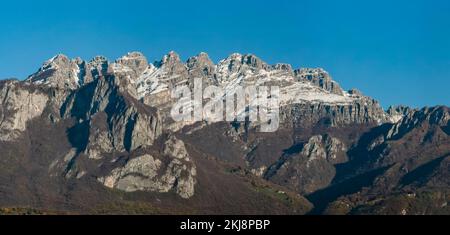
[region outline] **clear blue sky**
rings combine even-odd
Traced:
[[[239,1],[235,0],[219,1],[153,1],[45,1],[18,1],[3,1],[0,10],[0,78],[17,77],[22,79],[37,69],[44,60],[58,53],[64,53],[71,57],[81,57],[87,60],[96,55],[104,55],[113,60],[129,51],[142,51],[151,61],[159,59],[170,50],[176,50],[184,59],[204,50],[216,61],[234,52],[253,53],[269,63],[283,62],[290,63],[295,67],[324,67],[346,90],[355,87],[380,101],[385,107],[391,104],[404,104],[416,107],[442,104],[450,106],[450,0],[405,0],[349,1],[345,0],[269,1]]]

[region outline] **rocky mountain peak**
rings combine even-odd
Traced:
[[[148,62],[146,58],[142,53],[138,52],[131,52],[116,61],[116,68],[118,68],[114,71],[119,71],[124,72],[128,70],[134,71],[133,72],[136,77],[140,75],[148,66]]]
[[[168,54],[164,55],[163,59],[162,59],[160,64],[163,65],[170,65],[180,63],[182,63],[181,59],[179,55],[179,54],[174,51],[170,51]]]
[[[136,51],[132,51],[134,52],[129,52],[125,55],[120,58],[123,60],[130,60],[142,58],[146,58],[145,57],[143,54],[143,53]]]
[[[387,109],[386,113],[390,116],[391,121],[394,123],[398,122],[400,120],[409,113],[415,110],[407,106],[401,105],[397,105],[399,106],[391,106]]]
[[[228,75],[229,74],[238,72],[241,66],[243,57],[241,54],[237,53],[233,53],[225,59],[220,61],[218,65],[217,66],[217,71],[221,77],[224,77]]]
[[[276,64],[272,67],[276,70],[278,70],[285,71],[291,73],[293,72],[292,66],[289,64],[282,63],[278,63]]]
[[[47,67],[53,65],[62,65],[66,64],[70,62],[70,60],[66,55],[62,54],[58,54],[53,57],[45,62],[43,66],[43,67]]]
[[[216,66],[205,52],[188,59],[186,63],[182,62],[179,55],[172,50],[158,62],[153,64],[148,64],[147,60],[141,52],[131,52],[120,58],[110,65],[105,57],[98,56],[87,63],[80,59],[70,60],[65,56],[57,56],[50,61],[42,71],[47,71],[38,73],[40,77],[49,78],[59,81],[65,81],[71,77],[74,84],[69,84],[70,89],[76,89],[106,74],[112,75],[116,84],[120,86],[121,91],[125,91],[138,100],[143,99],[146,104],[153,106],[165,103],[168,109],[172,103],[167,100],[166,94],[172,87],[182,84],[193,85],[193,78],[203,78],[204,85],[212,85],[227,86],[230,91],[236,86],[244,84],[275,84],[281,87],[282,98],[281,105],[296,107],[300,105],[317,104],[317,110],[312,111],[310,121],[316,121],[316,113],[320,110],[332,115],[331,109],[323,111],[320,104],[325,104],[340,110],[338,116],[331,118],[333,125],[352,122],[356,120],[361,123],[368,122],[376,122],[381,123],[390,117],[384,112],[376,101],[364,96],[355,90],[345,93],[336,82],[332,80],[329,74],[322,68],[306,68],[293,71],[289,64],[281,64],[269,65],[255,55],[234,53],[223,60]],[[346,108],[358,104],[368,108],[358,112],[352,112],[359,107]],[[58,87],[66,87],[65,83],[56,83]],[[37,79],[38,83],[42,79]],[[343,110],[340,106],[345,106]]]
[[[205,52],[201,52],[196,56],[199,57],[208,57],[209,59],[209,55]]]
[[[97,56],[95,57],[89,61],[88,65],[89,69],[93,74],[94,77],[100,76],[106,74],[109,66],[109,62],[107,58],[103,56]]]
[[[231,54],[224,60],[227,61],[241,61],[243,57],[244,56],[240,53],[235,52]]]
[[[215,66],[206,53],[201,53],[183,62],[175,52],[170,52],[155,64],[149,64],[143,53],[131,52],[110,64],[105,57],[97,56],[88,62],[78,58],[72,60],[63,55],[58,55],[45,62],[40,69],[25,81],[0,81],[0,148],[2,152],[2,169],[20,169],[25,171],[0,171],[0,177],[6,185],[4,194],[14,199],[25,191],[7,186],[23,182],[28,189],[43,187],[19,203],[28,205],[29,201],[50,201],[53,197],[59,209],[61,200],[80,208],[99,204],[88,200],[97,195],[112,198],[126,194],[109,193],[107,188],[128,192],[145,191],[127,198],[147,198],[146,191],[166,205],[160,208],[173,208],[184,203],[169,193],[176,194],[185,199],[188,209],[194,209],[200,213],[211,206],[198,199],[213,198],[213,204],[225,202],[220,209],[230,206],[229,202],[248,194],[250,198],[240,199],[245,203],[233,203],[240,206],[255,198],[282,199],[281,205],[289,201],[285,197],[293,193],[298,197],[305,194],[320,209],[314,197],[349,184],[354,184],[352,180],[381,169],[374,180],[359,189],[341,193],[337,197],[358,193],[357,201],[366,194],[366,188],[372,194],[383,181],[395,185],[399,182],[415,181],[415,169],[421,166],[434,169],[448,180],[448,167],[434,161],[442,159],[448,164],[450,125],[450,108],[442,106],[417,110],[404,106],[391,107],[385,112],[376,100],[365,96],[355,89],[345,93],[323,68],[311,68],[295,70],[288,64],[269,65],[254,55],[232,54]],[[279,128],[273,133],[258,133],[258,122],[251,121],[221,122],[174,121],[170,114],[177,100],[171,97],[171,88],[180,85],[193,86],[192,79],[200,77],[231,94],[242,86],[277,85],[280,91]],[[74,185],[87,186],[89,190],[72,190]],[[389,188],[383,187],[382,197]],[[55,191],[46,195],[49,187]],[[379,167],[390,167],[387,171]]]
[[[271,66],[270,66],[259,58],[251,54],[247,54],[243,55],[238,53],[233,53],[225,59],[219,62],[216,68],[216,72],[218,77],[219,82],[227,81],[241,75],[245,76],[249,73],[257,73],[263,70],[266,71],[271,71]]]
[[[343,91],[339,84],[333,80],[332,79],[328,72],[321,68],[301,68],[303,69],[296,70],[295,73],[297,79],[302,80],[306,80],[334,94],[343,95]]]
[[[165,76],[174,77],[174,76],[181,77],[187,77],[188,73],[186,65],[182,62],[180,57],[176,52],[172,51],[171,51],[166,55],[164,56],[160,62],[156,63],[156,67],[162,69]]]
[[[89,64],[94,65],[107,64],[109,63],[108,59],[106,57],[102,56],[98,55],[100,56],[96,56],[89,61]]]
[[[214,64],[209,57],[210,56],[206,53],[202,52],[197,55],[192,57],[191,57],[187,60],[187,64],[188,68],[191,68],[199,66],[214,66]]]
[[[202,52],[196,56],[192,57],[190,57],[187,61],[187,66],[191,75],[195,77],[205,77],[203,76],[209,77],[213,75],[215,66],[214,64],[206,53]]]
[[[70,66],[70,60],[66,55],[60,54],[58,54],[44,62],[42,66],[39,68],[38,72],[46,71],[50,70],[54,70],[68,66]]]
[[[248,55],[244,55],[242,59],[242,64],[244,64],[252,68],[259,69],[268,69],[270,66],[258,57],[252,54],[246,54]]]
[[[256,56],[252,54],[247,54],[243,55],[238,53],[233,53],[228,57],[220,62],[219,65],[226,66],[228,66],[228,70],[231,72],[235,72],[237,71],[244,65],[251,68],[260,69],[268,68],[269,67],[266,63]]]
[[[44,84],[53,87],[61,88],[66,89],[75,89],[79,87],[81,82],[79,77],[80,69],[78,66],[79,61],[75,60],[71,60],[66,56],[62,54],[58,54],[45,62],[37,72],[33,74],[28,77],[27,81],[37,84]]]

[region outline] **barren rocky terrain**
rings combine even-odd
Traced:
[[[0,80],[0,209],[1,214],[449,214],[450,112],[447,106],[426,107],[419,109],[396,105],[384,110],[375,99],[366,96],[356,89],[345,90],[322,68],[295,69],[287,64],[270,65],[254,55],[233,54],[215,65],[204,52],[183,62],[175,52],[171,52],[158,61],[150,64],[140,52],[132,52],[112,62],[100,56],[88,61],[58,55],[45,62],[37,71],[24,80],[8,79]],[[228,122],[196,121],[175,122],[169,114],[176,101],[171,96],[171,91],[179,85],[194,86],[194,78],[200,78],[204,86],[213,85],[232,93],[241,85],[275,85],[280,87],[280,127],[274,132],[260,132],[261,122],[241,121]]]

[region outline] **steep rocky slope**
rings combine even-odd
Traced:
[[[345,91],[325,70],[318,68],[293,69],[289,64],[270,65],[253,55],[233,54],[214,65],[205,52],[190,58],[184,63],[175,52],[171,52],[155,63],[149,63],[142,53],[132,52],[112,62],[99,55],[90,61],[58,55],[49,60],[26,80],[0,80],[0,207],[31,208],[72,213],[257,213],[279,214],[330,213],[405,213],[416,213],[409,209],[392,210],[385,208],[404,194],[436,195],[441,201],[448,200],[449,109],[445,107],[426,108],[417,110],[401,106],[389,108],[385,113],[377,101],[356,90]],[[212,84],[226,91],[224,97],[237,91],[240,86],[259,85],[278,86],[280,91],[279,127],[275,132],[265,133],[259,131],[263,122],[174,121],[170,115],[171,110],[177,100],[171,97],[171,91],[182,84],[192,88],[198,78],[203,88]],[[447,207],[433,206],[428,213],[445,211]],[[408,201],[409,208],[422,202],[420,198]]]
[[[338,174],[333,183],[337,186],[317,192],[309,197],[313,201],[317,200],[328,201],[338,200],[330,205],[327,211],[336,212],[335,207],[345,207],[344,213],[375,213],[398,214],[418,214],[449,213],[447,203],[449,199],[448,190],[448,162],[450,155],[450,141],[448,129],[449,125],[449,107],[441,107],[427,108],[409,112],[405,117],[395,124],[387,124],[377,127],[362,136],[358,142],[348,153],[349,161],[337,168]],[[436,198],[426,202],[425,197],[436,197]],[[395,205],[392,201],[398,201],[399,205]],[[359,184],[358,188],[349,187]]]

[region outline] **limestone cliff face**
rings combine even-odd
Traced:
[[[382,123],[390,122],[389,115],[388,117],[377,101],[367,97],[361,97],[361,100],[355,100],[354,102],[346,104],[335,104],[337,105],[322,103],[313,103],[293,104],[282,107],[281,112],[280,120],[287,125],[298,126],[311,126],[320,123],[330,126],[337,126],[357,124],[369,124],[378,125]]]
[[[58,55],[45,62],[41,68],[24,81],[5,81],[0,84],[0,141],[13,141],[27,130],[27,122],[41,117],[52,125],[68,125],[66,132],[71,148],[51,165],[52,174],[60,173],[68,178],[81,178],[88,175],[96,178],[107,187],[127,191],[148,191],[167,192],[173,190],[186,199],[193,196],[196,179],[196,167],[182,140],[174,137],[184,128],[189,128],[196,121],[175,122],[169,114],[176,100],[171,97],[172,88],[183,85],[193,88],[195,78],[201,78],[203,88],[212,84],[232,94],[241,86],[278,86],[280,90],[280,126],[284,130],[311,129],[318,126],[325,128],[343,128],[354,125],[365,125],[372,127],[388,123],[397,123],[386,136],[381,137],[371,145],[373,149],[391,139],[400,138],[404,130],[416,126],[417,113],[405,108],[393,108],[385,112],[377,101],[356,90],[344,91],[325,70],[319,68],[293,69],[290,64],[279,63],[271,66],[255,55],[235,53],[214,64],[206,53],[201,53],[183,62],[175,52],[170,52],[157,62],[150,63],[142,53],[132,52],[111,63],[104,57],[98,56],[89,61],[70,59],[63,55]],[[329,185],[335,173],[334,165],[346,161],[346,141],[325,133],[316,133],[303,142],[300,152],[280,157],[273,165],[265,165],[259,169],[252,169],[255,174],[302,193],[312,192]],[[239,142],[260,122],[239,124],[232,141]],[[205,122],[196,127],[198,131],[205,127],[212,126],[213,122]],[[439,119],[442,123],[449,119],[430,116],[430,120]],[[244,140],[241,149],[248,147]],[[128,161],[119,162],[120,156]],[[235,131],[230,126],[230,133]]]
[[[399,117],[398,113],[392,112],[388,113],[384,112],[378,102],[354,90],[346,92],[331,77],[325,70],[319,68],[313,69],[301,69],[293,70],[289,64],[281,64],[269,65],[254,55],[249,54],[245,55],[235,53],[215,65],[205,53],[189,58],[186,63],[182,62],[178,54],[171,52],[155,63],[149,63],[143,54],[138,52],[131,52],[110,64],[104,57],[98,56],[88,62],[78,59],[71,60],[63,55],[58,55],[46,62],[38,71],[26,80],[30,83],[57,88],[58,94],[69,96],[69,92],[61,93],[62,90],[74,91],[72,96],[79,96],[80,91],[86,93],[79,102],[90,102],[95,105],[88,115],[96,113],[96,109],[102,110],[107,106],[108,100],[107,96],[112,92],[126,94],[141,104],[156,108],[166,129],[172,131],[177,131],[193,122],[180,123],[174,123],[170,115],[170,111],[176,101],[171,98],[171,89],[177,86],[186,85],[192,88],[194,78],[201,78],[203,82],[203,88],[208,85],[215,85],[233,93],[237,86],[257,85],[275,85],[281,87],[281,122],[287,125],[309,125],[322,122],[335,126],[357,123],[373,123],[378,124],[397,121]],[[107,82],[112,83],[106,86],[102,80],[113,77]],[[98,84],[93,88],[92,83]],[[95,88],[95,92],[88,91]],[[114,86],[118,89],[109,89]]]
[[[26,80],[26,82],[43,85],[56,88],[63,89],[73,90],[77,89],[83,85],[96,79],[100,76],[105,75],[108,69],[108,62],[106,58],[101,56],[95,57],[91,61],[87,62],[79,58],[73,59],[72,60],[63,54],[59,54],[45,62],[37,72],[29,76]]]
[[[183,142],[175,137],[172,136],[166,141],[163,156],[158,157],[147,154],[131,159],[123,166],[113,169],[109,175],[97,179],[107,187],[119,189],[127,192],[142,191],[154,191],[164,193],[168,192],[173,189],[179,195],[183,198],[189,198],[193,196],[195,191],[196,178],[196,168],[187,152]]]
[[[39,84],[45,84],[53,87],[57,87],[63,89],[75,89],[79,87],[81,83],[81,80],[79,76],[80,70],[76,60],[70,60],[66,55],[59,54],[44,63],[42,67],[35,73],[29,76],[30,77],[26,80],[32,83]]]
[[[310,81],[311,83],[328,91],[335,94],[342,95],[344,94],[339,84],[331,79],[331,76],[324,70],[320,68],[315,68],[317,69],[300,69],[295,71],[295,75],[297,79]]]
[[[0,141],[11,141],[19,137],[22,132],[26,130],[27,126],[27,122],[42,115],[44,110],[47,105],[49,98],[46,94],[30,86],[22,84],[17,81],[5,81],[0,84]]]
[[[73,120],[74,125],[67,130],[68,137],[73,147],[66,155],[52,163],[51,172],[60,172],[68,178],[74,177],[80,178],[86,175],[98,174],[98,172],[83,168],[76,163],[86,158],[91,162],[106,161],[105,155],[116,153],[130,153],[138,149],[151,147],[162,132],[163,125],[157,110],[144,104],[137,100],[137,94],[134,85],[137,78],[149,65],[141,53],[131,53],[110,65],[104,57],[97,57],[87,63],[79,59],[71,60],[61,55],[55,57],[45,63],[38,73],[33,75],[24,82],[9,82],[5,84],[1,93],[4,103],[1,107],[5,117],[1,127],[7,133],[1,137],[5,141],[11,140],[26,129],[26,121],[41,115],[48,102],[49,116],[52,121]],[[171,170],[177,172],[175,161],[169,166],[165,184],[171,184],[174,179],[170,174]],[[33,92],[19,87],[34,87]],[[77,82],[69,83],[75,80],[74,73],[77,72]],[[185,187],[181,178],[179,188]],[[123,71],[116,71],[120,65]],[[123,181],[119,188],[124,189]],[[145,188],[144,191],[149,191],[153,188]],[[138,159],[131,162],[143,162]],[[143,157],[144,161],[149,157]]]
[[[385,112],[376,100],[365,96],[356,90],[344,91],[331,77],[324,69],[299,69],[294,71],[289,64],[281,64],[269,65],[254,55],[244,55],[235,53],[214,65],[205,53],[189,58],[185,65],[176,53],[171,52],[160,61],[150,65],[141,75],[137,81],[137,93],[144,103],[162,110],[162,118],[167,128],[176,132],[185,126],[192,125],[192,122],[179,123],[172,123],[172,119],[169,114],[176,100],[170,98],[170,90],[176,86],[186,85],[192,89],[194,84],[194,78],[201,78],[203,87],[210,85],[214,85],[225,90],[230,94],[234,92],[238,86],[280,86],[281,121],[288,125],[314,124],[321,121],[329,122],[331,126],[345,125],[357,123],[379,124],[393,120],[390,115]],[[257,122],[251,125],[259,125]]]
[[[90,127],[89,136],[89,142],[86,138],[86,152],[92,154],[91,158],[98,158],[100,153],[109,153],[112,149],[119,152],[128,151],[132,151],[141,147],[151,146],[156,139],[162,132],[162,124],[157,111],[153,108],[147,106],[137,101],[128,93],[122,93],[120,85],[116,85],[119,78],[112,76],[108,76],[97,80],[83,87],[73,94],[66,102],[62,113],[65,118],[74,118],[78,120],[79,125],[85,124]]]

